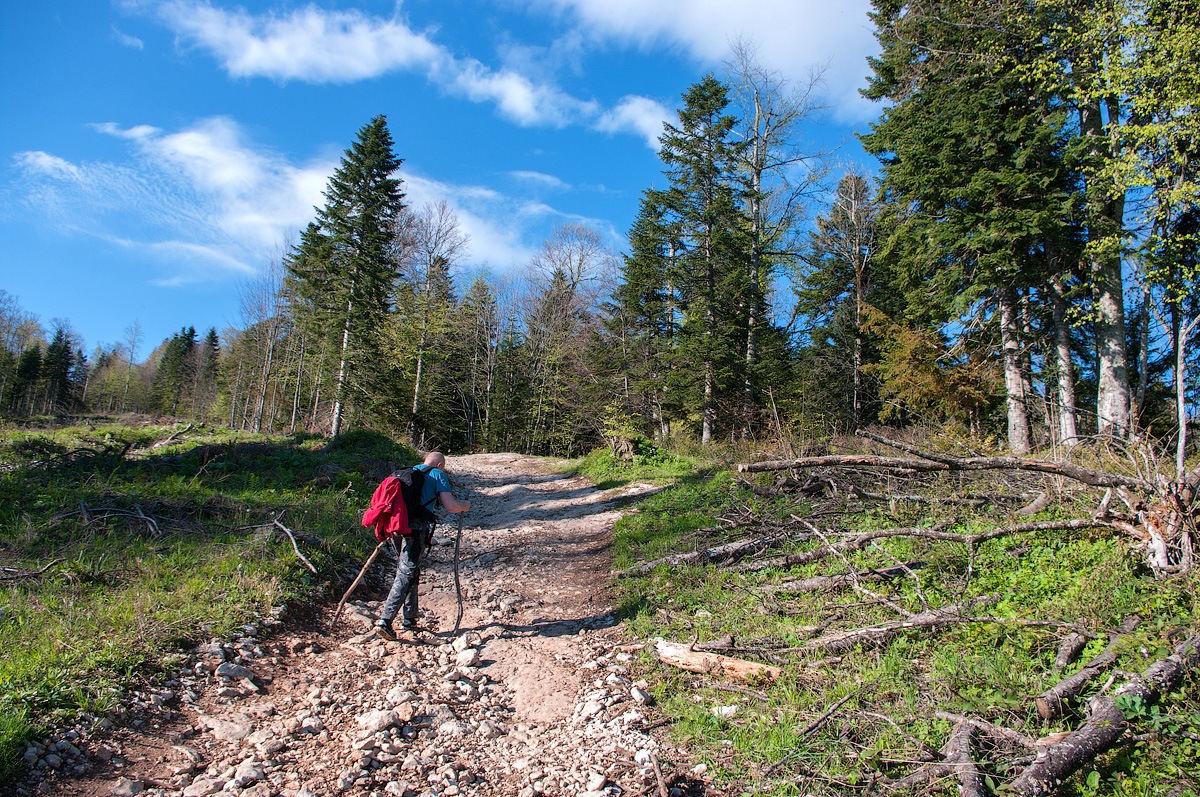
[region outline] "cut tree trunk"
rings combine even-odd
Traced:
[[[1116,702],[1122,697],[1139,698],[1147,705],[1154,703],[1177,686],[1188,672],[1200,665],[1200,634],[1196,634],[1176,646],[1172,654],[1158,661],[1117,689],[1112,696],[1096,696],[1089,701],[1087,719],[1078,729],[1063,739],[1043,749],[1038,756],[1011,784],[1012,793],[1033,796],[1054,794],[1068,778],[1118,743],[1128,728],[1126,717]]]

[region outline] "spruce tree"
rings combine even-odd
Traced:
[[[368,396],[368,407],[373,392],[371,363],[383,362],[379,335],[390,310],[391,289],[398,273],[393,255],[397,217],[404,208],[402,182],[397,174],[402,162],[393,152],[393,141],[384,115],[378,115],[362,128],[352,146],[347,150],[326,188],[324,206],[317,209],[316,219],[306,228],[287,265],[296,282],[296,291],[316,320],[315,329],[331,337],[336,359],[331,435],[336,438],[341,432],[350,384],[357,387],[356,395]]]

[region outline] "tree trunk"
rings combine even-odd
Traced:
[[[1069,448],[1078,444],[1076,417],[1076,403],[1074,385],[1074,368],[1071,352],[1070,330],[1067,321],[1067,306],[1065,296],[1065,285],[1060,277],[1054,276],[1051,281],[1052,314],[1055,331],[1057,366],[1057,386],[1059,409],[1059,429],[1060,443]]]
[[[1013,454],[1022,455],[1031,452],[1031,433],[1026,404],[1025,383],[1022,368],[1019,339],[1017,295],[1015,289],[1010,286],[1001,289],[997,298],[999,309],[1008,423],[1008,442]]]
[[[1103,185],[1089,185],[1088,190],[1088,219],[1092,248],[1089,265],[1092,280],[1096,314],[1095,329],[1098,352],[1097,430],[1099,434],[1123,438],[1129,434],[1130,391],[1126,345],[1121,258],[1111,242],[1119,239],[1123,224],[1124,196],[1110,200]],[[1108,145],[1104,134],[1099,101],[1081,107],[1081,132],[1092,141],[1092,153],[1098,159],[1108,159],[1111,155],[1103,151]],[[1104,178],[1094,177],[1099,182]]]
[[[1185,482],[1187,441],[1187,411],[1185,387],[1187,342],[1189,336],[1200,324],[1200,315],[1189,321],[1186,325],[1181,325],[1177,337],[1176,345],[1175,384],[1177,419],[1176,482],[1182,486]]]
[[[348,351],[351,337],[351,324],[353,305],[353,295],[347,304],[347,312],[343,328],[343,334],[340,352],[339,367],[335,389],[334,403],[332,412],[331,437],[335,439],[340,435],[343,409],[343,399],[346,379]]]

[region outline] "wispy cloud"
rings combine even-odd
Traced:
[[[229,273],[248,273],[258,268],[286,236],[306,223],[336,162],[321,160],[298,166],[247,141],[233,120],[221,117],[205,120],[190,128],[171,133],[149,126],[122,127],[109,123],[93,125],[98,132],[129,142],[129,159],[122,163],[91,162],[73,163],[44,152],[22,152],[13,159],[21,174],[21,200],[42,220],[64,231],[91,236],[139,254],[160,267],[163,282],[176,284],[222,278]]]
[[[425,33],[414,30],[400,19],[371,16],[356,10],[332,10],[309,6],[281,13],[251,14],[242,9],[224,9],[204,0],[175,0],[158,5],[126,4],[127,9],[148,12],[173,32],[183,45],[209,52],[231,76],[242,78],[262,77],[283,82],[347,83],[376,78],[395,71],[417,72],[448,94],[474,102],[493,104],[498,114],[522,126],[586,124],[602,112],[593,100],[574,98],[550,82],[532,78],[512,67],[494,69],[473,58],[459,58]]]
[[[572,187],[561,179],[553,175],[547,174],[541,172],[525,170],[514,170],[507,173],[512,177],[519,181],[555,190],[568,190]]]
[[[123,46],[133,49],[141,50],[145,48],[142,40],[134,36],[125,34],[114,26],[112,29],[112,35],[113,39]]]
[[[174,132],[146,125],[124,127],[110,122],[91,126],[99,133],[128,143],[130,157],[122,163],[71,162],[41,150],[18,153],[12,161],[21,178],[11,183],[28,215],[69,234],[89,236],[156,265],[158,286],[176,286],[251,275],[279,253],[281,244],[308,223],[338,162],[324,158],[298,165],[248,139],[239,125],[227,117],[214,117]],[[607,222],[566,213],[540,201],[504,193],[487,185],[450,183],[407,171],[402,174],[408,203],[413,207],[444,200],[453,208],[470,240],[468,261],[508,272],[528,262],[554,225],[568,220],[587,223],[616,241],[617,235]],[[555,176],[531,171],[508,172],[519,181],[557,188],[570,187]]]

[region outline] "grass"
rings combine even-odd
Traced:
[[[1030,698],[1062,678],[1052,666],[1061,630],[991,622],[955,625],[936,631],[905,633],[881,648],[859,648],[813,667],[786,651],[813,637],[812,626],[846,629],[898,618],[895,611],[869,596],[849,591],[787,595],[767,593],[759,588],[781,580],[917,561],[926,563],[904,579],[865,585],[879,596],[914,613],[988,594],[996,599],[978,614],[1081,624],[1098,631],[1115,628],[1125,616],[1136,612],[1144,621],[1119,647],[1119,670],[1136,673],[1169,653],[1174,643],[1198,627],[1197,578],[1156,581],[1124,540],[1103,530],[1012,535],[982,543],[970,552],[963,544],[915,539],[882,540],[861,552],[783,571],[737,574],[717,566],[666,568],[618,582],[621,611],[637,637],[707,641],[732,635],[745,658],[771,658],[784,664],[783,678],[751,685],[752,694],[730,691],[717,680],[668,670],[647,656],[639,664],[681,741],[688,744],[726,788],[749,794],[843,794],[862,789],[874,772],[898,777],[913,767],[923,744],[936,749],[946,743],[952,724],[935,716],[938,710],[984,718],[1034,737],[1073,727],[1073,722],[1042,723]],[[757,533],[754,528],[814,512],[816,499],[763,499],[720,472],[692,475],[648,498],[615,526],[614,566],[622,569],[672,553],[696,550]],[[1195,678],[1163,705],[1132,714],[1140,741],[1108,754],[1064,785],[1064,795],[1195,795],[1200,787],[1200,693]],[[937,523],[944,513],[925,505],[898,504],[881,509],[850,505],[812,522],[848,531]],[[1012,523],[1004,511],[973,511],[950,530],[969,533]],[[916,793],[957,794],[956,781],[921,786]],[[731,529],[720,517],[752,517],[751,528]],[[843,697],[849,700],[817,727],[801,733]],[[962,483],[933,479],[932,491],[964,490]],[[1034,520],[1065,518],[1068,509],[1058,506]],[[1085,660],[1100,652],[1107,640],[1097,639],[1082,654]],[[990,772],[997,784],[1016,772]],[[799,552],[816,544],[810,542],[779,553]]]
[[[288,603],[309,601],[323,594],[341,562],[362,557],[374,542],[357,522],[381,473],[391,463],[412,463],[416,453],[371,432],[351,432],[332,445],[311,436],[270,437],[205,427],[192,430],[167,446],[154,446],[182,427],[134,427],[94,422],[83,427],[6,431],[0,434],[0,562],[12,575],[48,568],[41,576],[5,580],[0,592],[0,784],[16,777],[25,742],[83,713],[101,713],[113,708],[122,689],[137,679],[159,672],[177,651],[272,614]],[[269,525],[274,516],[294,530],[320,539],[320,545],[300,541],[301,548],[319,571],[315,576],[296,557],[288,540]]]

